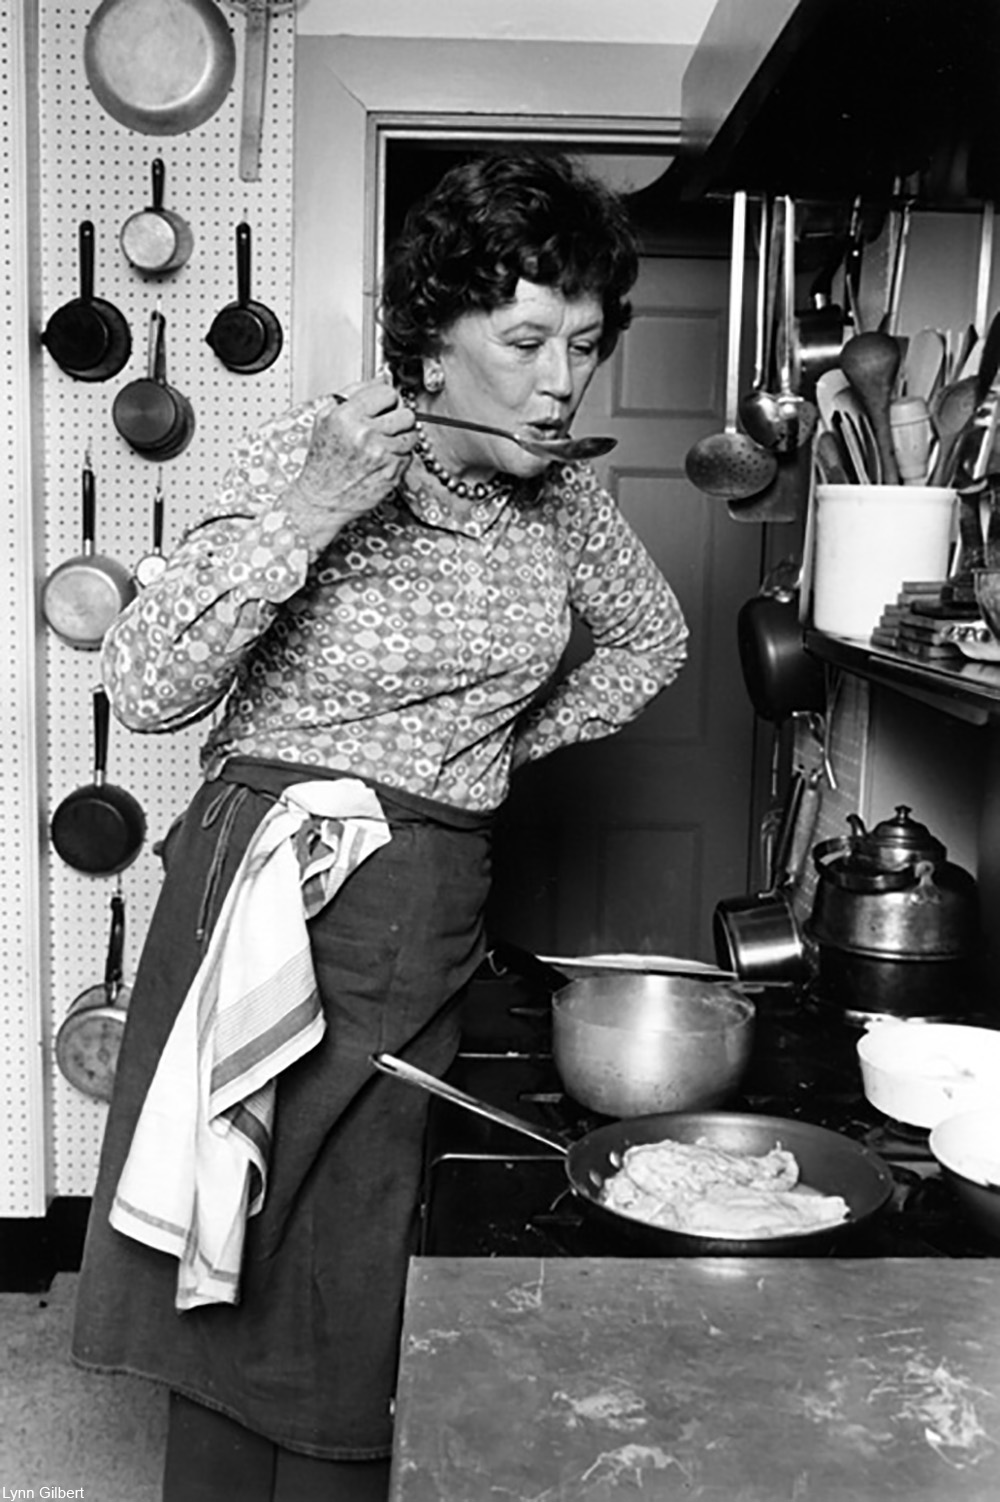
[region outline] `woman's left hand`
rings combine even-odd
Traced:
[[[416,444],[417,432],[413,414],[386,380],[378,379],[348,387],[345,399],[332,398],[317,412],[305,465],[283,498],[284,505],[319,552],[349,523],[372,509],[393,492],[409,464]]]

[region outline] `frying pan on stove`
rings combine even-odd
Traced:
[[[887,1166],[873,1151],[842,1135],[801,1121],[746,1113],[713,1112],[660,1114],[604,1124],[569,1145],[541,1127],[485,1103],[390,1054],[374,1054],[372,1064],[382,1072],[546,1145],[564,1158],[568,1185],[590,1214],[645,1251],[662,1256],[821,1256],[848,1240],[882,1211],[892,1195],[893,1179]],[[715,1148],[759,1156],[779,1145],[793,1153],[799,1164],[802,1184],[823,1194],[842,1196],[849,1208],[848,1220],[840,1225],[781,1237],[746,1239],[680,1233],[640,1222],[602,1203],[603,1183],[617,1171],[628,1146],[669,1140],[689,1144],[705,1141]]]

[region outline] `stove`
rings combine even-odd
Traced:
[[[995,1258],[1000,1248],[967,1220],[929,1149],[929,1132],[884,1118],[864,1097],[855,1047],[862,1028],[800,989],[753,988],[757,1014],[753,1056],[740,1094],[727,1102],[727,1109],[800,1120],[844,1134],[877,1152],[892,1172],[895,1190],[884,1212],[828,1256]],[[596,1220],[569,1190],[562,1157],[541,1143],[436,1098],[432,1103],[427,1137],[420,1252],[431,1256],[636,1256],[626,1236]],[[550,1025],[551,971],[528,955],[497,945],[477,975],[464,1002],[462,1044],[447,1079],[459,1089],[541,1126],[568,1143],[606,1121],[564,1095],[551,1056]]]

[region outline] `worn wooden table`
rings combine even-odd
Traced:
[[[423,1259],[411,1265],[403,1339],[390,1502],[619,1502],[634,1496],[644,1502],[887,1502],[995,1502],[1000,1496],[1000,1260],[660,1259]]]

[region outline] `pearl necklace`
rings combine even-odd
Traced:
[[[512,490],[514,481],[508,476],[502,476],[487,482],[466,483],[452,474],[433,453],[423,425],[418,421],[417,450],[426,469],[452,493],[461,499],[480,503],[501,498]]]

